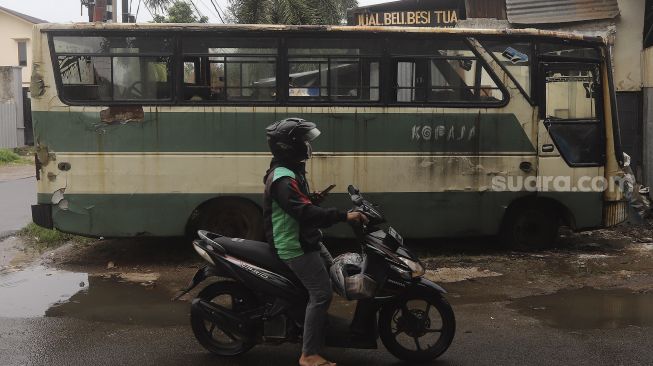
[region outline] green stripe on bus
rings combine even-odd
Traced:
[[[33,112],[33,122],[36,141],[55,152],[268,152],[264,130],[266,126],[279,119],[296,116],[283,113],[277,113],[233,112],[217,113],[187,112],[146,113],[144,121],[108,124],[100,121],[99,113],[71,112]],[[532,153],[536,150],[514,114],[473,113],[420,114],[404,113],[358,113],[346,114],[302,113],[299,117],[316,122],[323,135],[314,144],[314,151],[335,152],[367,152],[464,153],[474,154],[485,153]]]
[[[185,233],[187,220],[195,208],[218,194],[65,194],[70,210],[64,211],[54,206],[53,211],[55,226],[62,231],[107,237],[156,236],[179,236]],[[491,235],[496,234],[506,207],[514,200],[529,194],[522,192],[439,192],[435,193],[384,193],[366,194],[367,198],[380,205],[391,225],[415,238]],[[597,227],[602,224],[602,193],[587,193],[575,192],[563,193],[547,192],[545,196],[565,203],[575,217],[578,229]],[[349,209],[351,203],[347,194],[331,194],[323,205]],[[337,236],[351,235],[351,230],[345,225],[338,225],[326,233]],[[263,194],[250,195],[240,195],[261,205]],[[38,194],[38,201],[45,204],[50,203],[51,194]]]

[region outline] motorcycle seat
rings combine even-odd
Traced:
[[[225,249],[227,255],[231,256],[283,276],[296,283],[301,283],[292,271],[277,255],[273,249],[268,243],[237,238],[233,238],[221,236],[210,238]]]

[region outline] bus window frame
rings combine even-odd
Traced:
[[[470,44],[469,39],[475,39],[479,41],[483,50],[489,53],[491,58],[496,61],[496,57],[483,46],[482,40],[512,40],[532,43],[534,56],[538,64],[541,59],[538,49],[539,43],[571,44],[595,48],[599,51],[600,58],[597,62],[610,64],[610,59],[605,59],[604,46],[599,43],[600,39],[589,37],[585,40],[566,40],[550,36],[494,35],[476,34],[472,35],[397,34],[369,33],[365,35],[379,41],[381,45],[381,53],[376,56],[380,61],[379,101],[348,101],[344,100],[324,101],[297,101],[289,100],[287,87],[278,80],[288,73],[288,64],[287,39],[295,37],[320,38],[347,37],[355,35],[360,37],[361,33],[353,32],[338,33],[307,31],[281,32],[271,37],[277,39],[277,97],[272,101],[219,101],[215,103],[183,101],[183,50],[182,38],[190,36],[197,36],[199,32],[206,37],[218,37],[222,36],[231,38],[270,37],[269,32],[235,31],[211,30],[207,31],[149,30],[130,31],[118,30],[97,30],[80,32],[68,30],[52,30],[46,32],[55,82],[60,100],[67,105],[76,106],[146,105],[157,106],[240,106],[247,105],[272,107],[295,106],[374,107],[379,106],[405,108],[436,107],[453,108],[502,108],[510,103],[510,95],[505,85],[476,48]],[[152,34],[171,38],[173,47],[172,55],[168,55],[172,61],[169,71],[171,98],[163,100],[85,101],[70,101],[61,93],[63,86],[52,36],[108,36],[121,37],[146,36]],[[389,48],[393,41],[404,39],[408,35],[415,39],[463,39],[505,96],[503,103],[453,102],[396,102],[392,92],[393,79],[392,70],[392,57],[397,56],[407,56],[393,54]],[[534,106],[541,105],[541,98],[539,94],[540,84],[536,62],[531,62],[531,97],[526,99]],[[499,62],[499,66],[511,79],[513,77]],[[129,56],[148,56],[150,53],[129,54]],[[561,62],[563,57],[545,56]],[[610,85],[611,93],[614,94],[614,86]],[[589,59],[575,60],[585,62]],[[151,56],[161,56],[159,53]],[[564,61],[574,61],[572,58]]]
[[[73,37],[91,37],[95,36],[104,37],[110,35],[113,37],[128,37],[138,36],[145,37],[151,33],[159,33],[157,32],[98,32],[98,31],[78,33],[69,31],[63,31],[61,32],[48,32],[47,37],[51,63],[57,91],[57,97],[65,104],[71,106],[129,106],[133,105],[140,106],[168,106],[176,104],[177,78],[176,70],[177,58],[177,43],[175,39],[176,35],[170,35],[170,33],[162,33],[161,36],[170,38],[173,45],[171,53],[159,52],[127,53],[109,53],[105,54],[95,53],[57,53],[55,50],[54,37],[60,36],[64,37],[68,36]],[[63,80],[59,66],[58,56],[77,56],[100,57],[166,57],[170,58],[168,70],[168,78],[170,98],[162,99],[116,100],[106,101],[72,101],[65,97]]]
[[[332,33],[328,32],[316,34],[312,33],[288,33],[279,35],[283,48],[283,59],[284,73],[282,78],[277,80],[279,86],[284,92],[280,95],[284,98],[278,102],[280,106],[315,106],[360,107],[374,107],[385,106],[384,97],[384,70],[383,65],[387,46],[385,35],[380,36],[373,34],[368,34],[368,39],[358,33],[351,39],[352,45],[342,49],[355,49],[356,43],[360,44],[370,40],[378,43],[378,49],[372,53],[363,53],[355,55],[341,55],[330,53],[315,55],[290,54],[289,49],[313,48],[318,49],[322,47],[310,47],[311,39],[329,42],[349,38],[349,34]],[[333,99],[331,83],[331,59],[344,58],[358,59],[360,63],[364,60],[379,62],[379,84],[376,88],[380,94],[378,100],[359,100]],[[287,77],[290,76],[289,59],[302,57],[309,58],[324,57],[327,61],[328,82],[326,87],[320,87],[327,89],[327,95],[318,99],[312,99],[301,97],[290,97]],[[302,46],[302,42],[308,42],[307,48]]]
[[[536,42],[529,40],[510,37],[490,37],[484,36],[482,37],[475,37],[476,39],[483,48],[491,57],[515,85],[522,95],[532,107],[537,106],[537,103],[535,81],[537,77],[537,67],[538,59],[536,56]],[[500,60],[485,44],[485,42],[499,41],[503,42],[507,45],[511,42],[515,42],[530,43],[529,58],[529,65],[530,93],[528,93],[515,77]]]
[[[605,123],[605,102],[603,97],[604,83],[601,77],[601,60],[591,59],[583,59],[584,61],[567,62],[565,58],[559,58],[555,61],[546,61],[540,60],[538,63],[538,79],[540,80],[541,104],[539,116],[539,120],[542,122],[550,135],[549,129],[551,125],[557,125],[565,126],[574,125],[597,125],[599,130],[599,137],[604,145],[602,149],[603,153],[599,161],[588,163],[578,163],[570,162],[559,145],[555,138],[551,135],[551,139],[560,155],[567,165],[572,168],[595,167],[601,167],[605,166],[606,159],[605,142],[606,138]],[[588,70],[597,73],[596,77],[600,84],[600,90],[596,99],[595,108],[596,118],[574,118],[558,120],[548,118],[546,115],[547,102],[546,93],[542,88],[546,88],[547,84],[546,77],[546,69],[579,71]],[[595,68],[594,71],[590,68],[593,64]]]
[[[192,52],[184,53],[184,40],[198,35],[195,33],[182,32],[174,35],[177,39],[175,52],[175,56],[179,59],[176,63],[176,68],[178,69],[182,79],[177,81],[179,85],[175,97],[175,105],[182,106],[240,106],[245,105],[268,106],[275,106],[279,105],[279,65],[281,62],[281,39],[279,36],[251,35],[239,33],[232,34],[217,32],[206,32],[202,37],[206,38],[210,35],[214,35],[218,36],[224,34],[229,41],[238,40],[245,42],[249,39],[260,39],[261,37],[275,41],[269,47],[276,49],[276,53],[240,53],[236,54],[224,53],[217,53],[213,54],[198,52]],[[264,57],[274,58],[275,68],[275,83],[276,97],[268,100],[236,100],[227,98],[226,91],[229,87],[225,85],[225,94],[224,99],[218,100],[207,100],[193,101],[184,99],[184,92],[185,84],[183,79],[184,73],[184,63],[186,57],[223,57],[227,64],[226,57]],[[225,67],[225,83],[227,82]],[[252,47],[243,47],[246,48],[254,48]]]
[[[390,85],[381,86],[384,91],[388,94],[387,99],[387,106],[396,107],[430,107],[453,108],[494,108],[498,109],[506,106],[510,103],[511,97],[507,88],[496,73],[481,55],[480,51],[476,49],[470,39],[474,39],[477,37],[466,37],[468,36],[450,37],[430,37],[429,39],[445,40],[460,39],[474,55],[474,58],[489,75],[502,93],[503,99],[499,101],[491,102],[465,101],[443,102],[432,101],[418,102],[398,102],[396,99],[396,71],[394,67],[397,60],[408,59],[418,59],[422,58],[431,59],[456,59],[457,56],[417,55],[412,55],[393,53],[383,56],[387,59],[390,69],[386,72],[391,80]],[[465,59],[470,57],[461,57]],[[429,84],[432,81],[428,80]]]

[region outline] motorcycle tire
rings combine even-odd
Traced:
[[[445,298],[439,293],[428,293],[424,291],[403,296],[381,307],[378,321],[380,338],[388,351],[399,359],[414,363],[421,363],[431,361],[439,357],[448,349],[452,342],[455,334],[456,324],[454,313],[452,308]],[[431,345],[420,343],[420,339],[430,333],[435,334],[439,333],[439,337],[435,343]],[[408,309],[408,302],[424,302],[428,304],[422,309]],[[439,314],[440,322],[436,325],[432,325],[431,321],[435,311]],[[402,343],[397,339],[403,334],[408,341]]]
[[[221,329],[219,325],[209,321],[203,317],[201,311],[191,311],[190,319],[193,332],[195,337],[202,346],[215,355],[226,357],[231,357],[241,355],[245,353],[255,346],[255,340],[251,339],[242,339]],[[214,283],[206,287],[199,293],[197,297],[205,301],[214,302],[223,296],[231,296],[231,308],[236,312],[240,312],[253,309],[257,307],[257,300],[255,295],[249,290],[237,282],[224,281]],[[221,332],[230,342],[226,343],[215,338],[216,331]],[[217,302],[223,306],[227,305]]]

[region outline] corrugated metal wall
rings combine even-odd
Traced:
[[[519,24],[543,24],[547,23],[551,24],[591,20],[602,19],[611,19],[619,15],[619,9],[617,0],[506,0],[507,17],[509,22]]]
[[[23,113],[22,90],[22,76],[20,67],[0,67],[0,148],[13,148],[24,145],[24,130]]]
[[[506,19],[506,0],[465,0],[466,8],[466,18],[485,18],[502,20]]]

